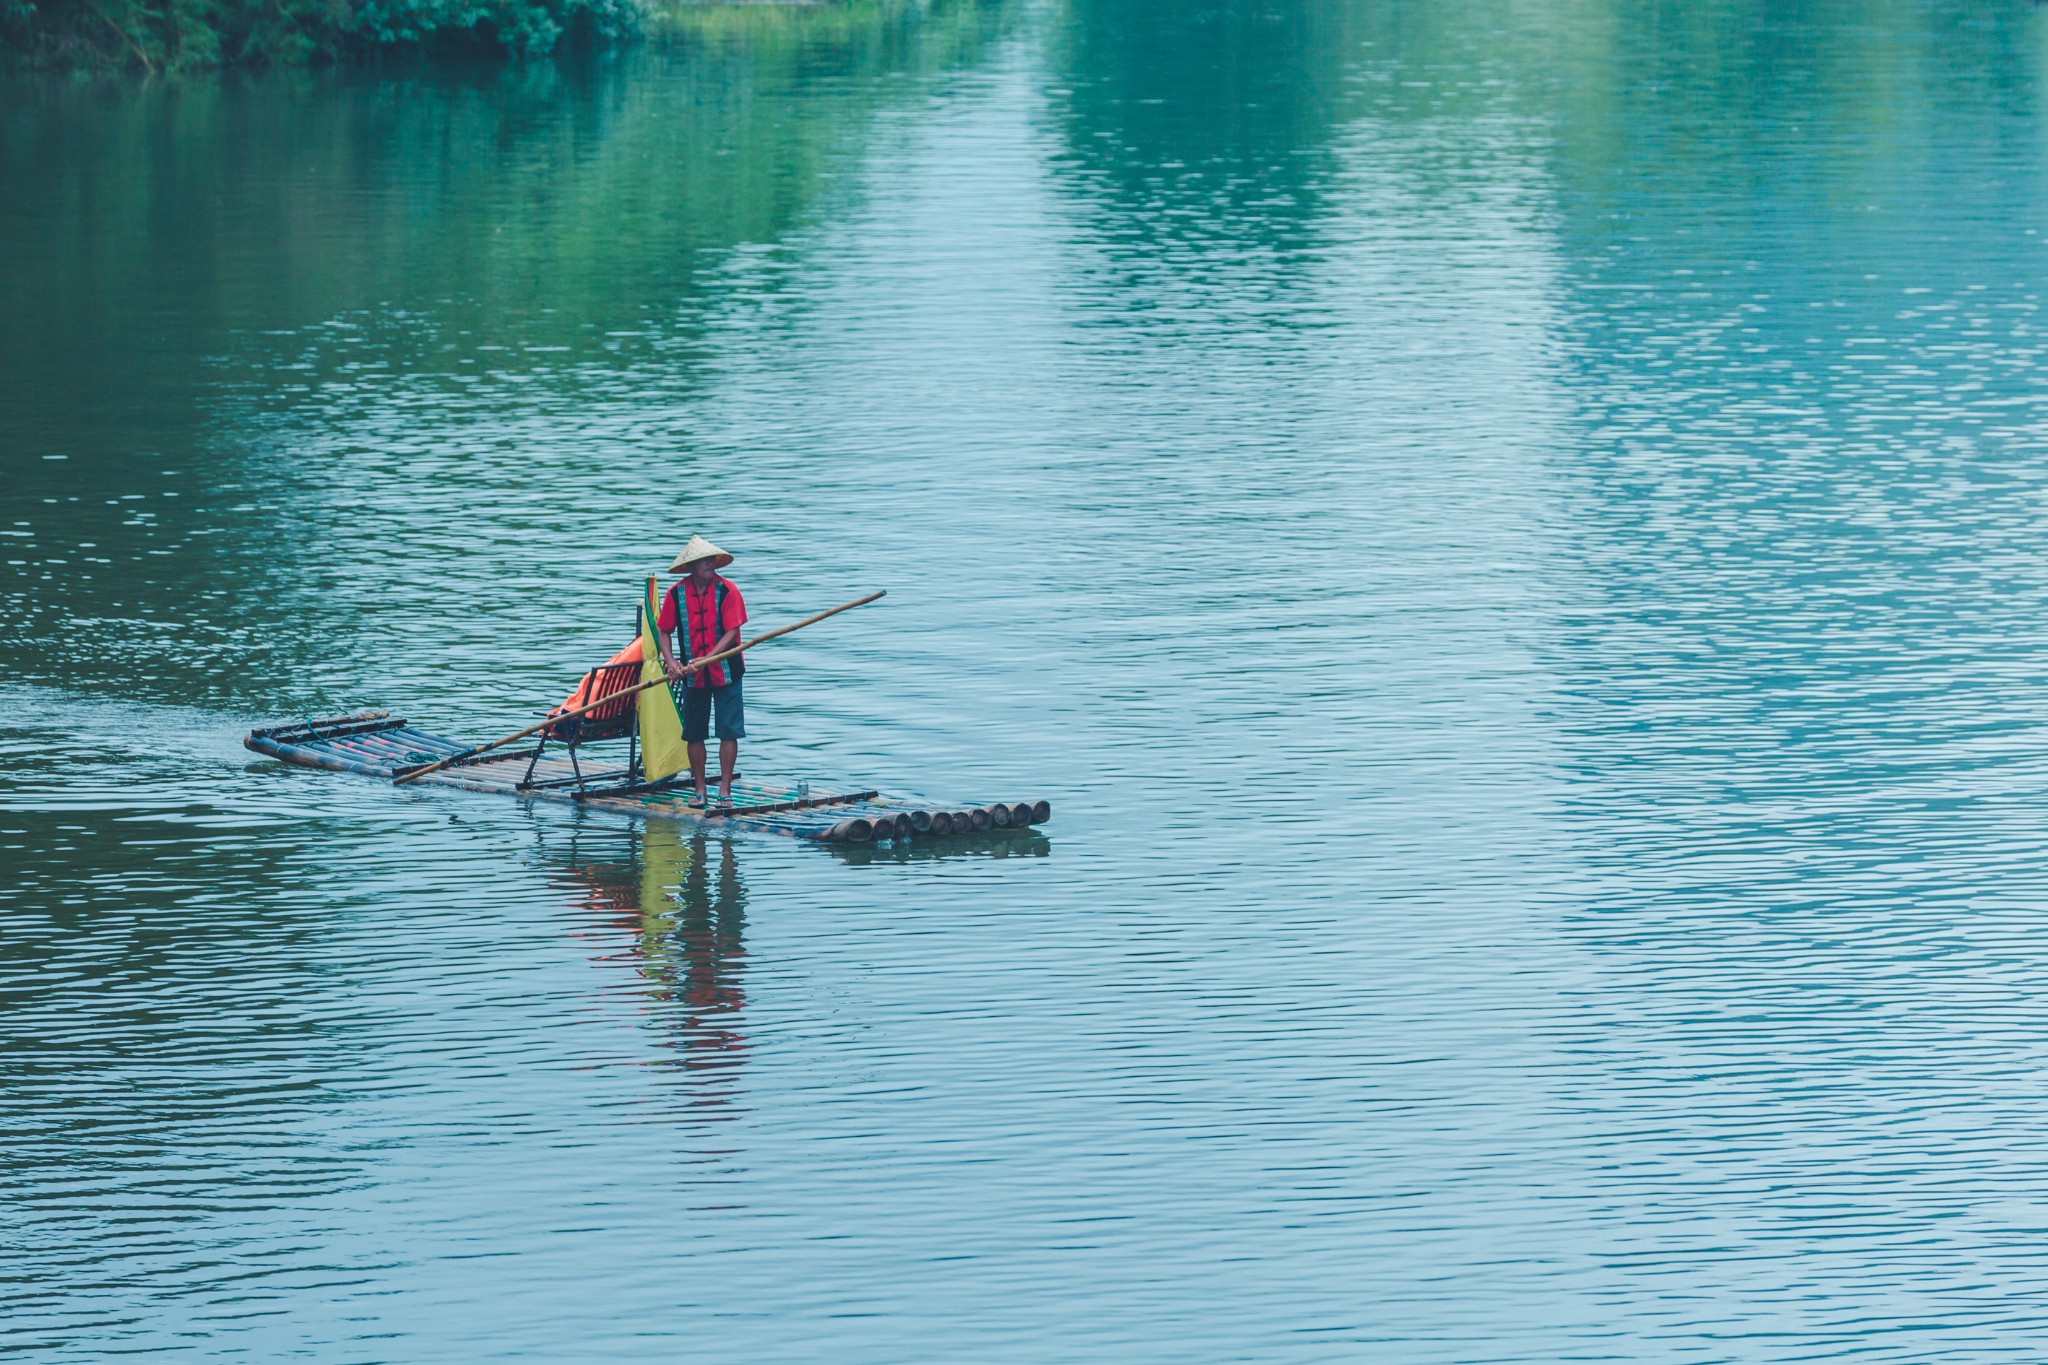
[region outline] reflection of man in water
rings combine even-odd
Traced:
[[[617,831],[638,845],[619,862],[574,847],[566,860],[568,872],[588,894],[586,904],[614,927],[631,933],[637,971],[649,984],[650,1018],[679,1026],[684,1066],[707,1081],[720,1079],[740,1062],[747,1042],[738,1025],[745,1003],[742,981],[745,893],[731,841],[720,838],[715,849],[702,833],[685,838],[683,826],[654,819],[631,831]],[[729,1095],[701,1094],[699,1104],[728,1104]],[[611,833],[590,828],[579,831],[586,849],[591,836]]]
[[[710,870],[706,838],[699,834],[692,839],[684,875],[671,901],[679,908],[671,939],[681,956],[681,978],[677,985],[679,999],[694,1012],[687,1025],[708,1030],[707,1017],[738,1011],[745,1003],[738,977],[744,955],[744,893],[731,840],[718,840],[716,875]],[[717,1030],[723,1047],[736,1050],[744,1041],[740,1033]]]

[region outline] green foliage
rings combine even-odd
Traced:
[[[640,32],[642,0],[0,0],[0,52],[39,66],[127,66],[159,71],[230,65],[297,64],[392,48],[462,48],[529,56],[548,53],[571,35],[598,41],[622,40]]]
[[[343,30],[355,39],[374,45],[421,44],[463,36],[519,54],[538,55],[552,50],[568,30],[581,29],[591,37],[613,40],[629,36],[638,30],[640,11],[637,0],[351,0]]]

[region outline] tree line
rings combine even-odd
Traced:
[[[568,44],[616,42],[640,35],[648,18],[641,0],[0,0],[0,51],[17,64],[45,67],[129,67],[152,72],[240,65],[295,65],[330,61],[381,50],[414,49],[542,55]]]

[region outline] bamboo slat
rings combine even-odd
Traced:
[[[824,842],[906,841],[968,834],[978,828],[996,834],[996,810],[1008,811],[1012,831],[1047,819],[1050,807],[1043,802],[944,810],[913,799],[885,796],[876,790],[812,791],[793,784],[733,774],[730,805],[706,807],[694,804],[694,785],[575,790],[569,759],[542,754],[532,774],[536,788],[519,789],[532,750],[478,754],[456,741],[421,731],[385,712],[359,712],[348,716],[286,723],[251,731],[243,741],[248,749],[300,766],[386,779],[429,756],[458,761],[422,777],[421,783],[531,800],[547,800],[640,817],[674,820],[711,830],[744,829]]]

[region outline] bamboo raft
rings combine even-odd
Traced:
[[[368,710],[347,715],[262,727],[244,737],[245,748],[292,764],[389,780],[425,765],[454,759],[441,770],[420,775],[417,784],[560,802],[638,816],[671,819],[712,829],[746,829],[836,844],[932,838],[1026,828],[1049,820],[1050,806],[1044,800],[952,808],[867,790],[836,792],[734,776],[731,805],[698,806],[686,774],[658,783],[637,782],[633,767],[607,772],[578,769],[573,758],[533,749],[498,750],[464,759],[471,746],[423,731],[384,710]]]

